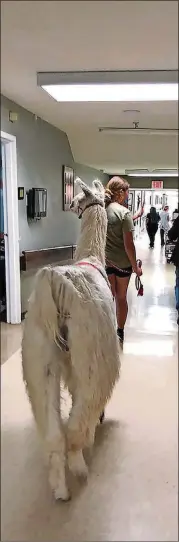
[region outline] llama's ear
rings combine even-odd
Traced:
[[[104,187],[100,180],[97,179],[93,181],[93,185],[95,189],[96,187],[97,191],[98,189],[100,193],[104,193]]]
[[[75,180],[75,181],[80,187],[83,191],[86,196],[88,196],[92,194],[92,191],[90,187],[83,182],[85,181],[82,181],[78,176]]]

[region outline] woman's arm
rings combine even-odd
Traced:
[[[142,217],[142,216],[144,212],[144,205],[143,205],[140,210],[140,211],[137,212],[132,218],[133,218],[133,222],[137,220],[138,218]]]

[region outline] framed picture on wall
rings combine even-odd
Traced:
[[[142,191],[135,190],[134,193],[134,213],[138,212],[140,209],[141,205],[142,201],[141,203],[142,195]]]
[[[131,213],[133,213],[134,201],[134,192],[130,191],[129,190],[128,201],[128,208]]]
[[[70,210],[70,206],[74,197],[74,172],[73,168],[64,165],[63,167],[62,165],[62,179],[63,199],[63,209],[64,211],[68,211]]]
[[[142,205],[145,204],[145,190],[142,190],[141,193],[142,194],[141,197],[141,201]]]

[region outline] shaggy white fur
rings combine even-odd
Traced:
[[[112,296],[105,271],[105,250],[107,219],[104,204],[104,190],[100,181],[94,181],[92,189],[78,179],[82,192],[73,199],[72,210],[82,216],[81,233],[76,252],[74,265],[54,268],[47,267],[38,272],[36,286],[30,300],[28,313],[25,320],[22,344],[22,357],[23,375],[34,416],[48,455],[49,467],[49,480],[56,499],[68,500],[70,496],[65,477],[66,458],[71,471],[75,474],[86,477],[88,470],[83,455],[83,449],[93,444],[96,426],[100,415],[110,397],[119,374],[120,364],[116,319]],[[62,424],[60,387],[62,381],[68,389],[72,398],[72,407],[67,424]],[[82,261],[83,266],[77,264]]]

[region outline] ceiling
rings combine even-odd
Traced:
[[[80,1],[25,1],[1,1],[1,93],[55,126],[65,131],[68,135],[75,161],[83,163],[111,173],[124,172],[125,168],[176,168],[178,159],[178,144],[176,136],[144,135],[135,137],[130,135],[105,135],[98,132],[99,126],[108,126],[131,127],[134,120],[139,122],[140,127],[163,128],[177,128],[178,122],[177,104],[173,102],[164,103],[95,103],[71,104],[57,103],[37,86],[37,72],[88,70],[178,70],[178,1],[116,1],[110,0]],[[124,113],[124,109],[140,109],[139,113]]]

